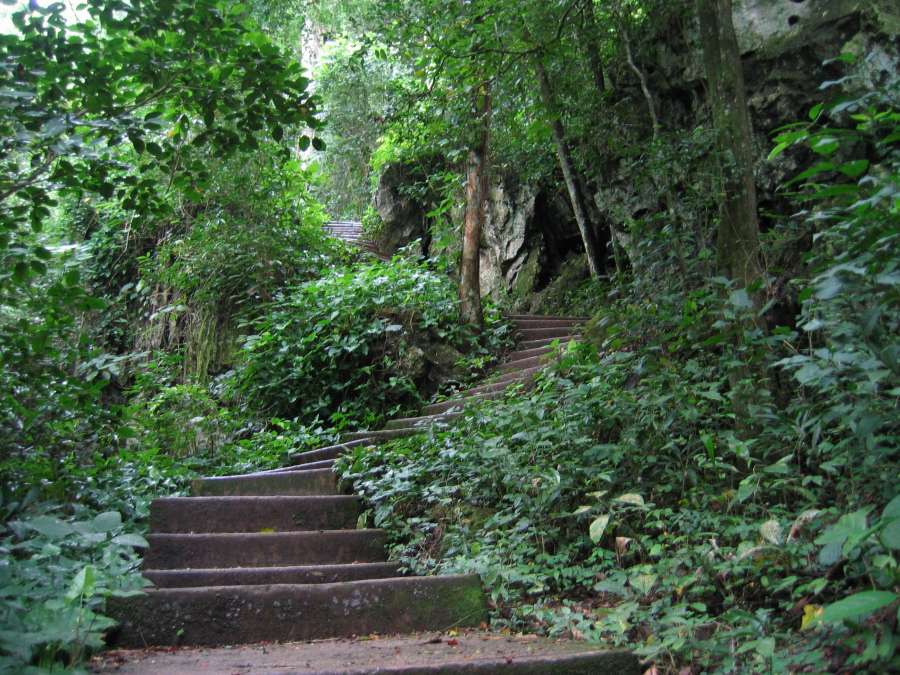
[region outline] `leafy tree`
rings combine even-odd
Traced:
[[[5,293],[45,270],[46,249],[24,244],[28,229],[39,232],[57,204],[57,194],[93,194],[116,199],[125,208],[142,215],[157,214],[166,208],[157,180],[158,171],[168,176],[169,185],[198,200],[209,175],[199,158],[185,159],[186,149],[204,145],[220,156],[256,147],[266,133],[277,142],[287,141],[284,128],[317,127],[315,102],[307,91],[308,80],[297,63],[287,61],[248,18],[242,5],[212,0],[185,2],[170,0],[90,0],[85,7],[91,18],[67,25],[62,3],[18,11],[11,17],[20,35],[0,35],[0,85],[6,103],[0,113],[4,159],[0,167],[0,245],[10,264],[0,277],[0,292]],[[123,157],[120,150],[125,142],[133,148],[133,157]]]

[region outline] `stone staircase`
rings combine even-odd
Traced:
[[[425,407],[421,416],[391,420],[383,430],[346,433],[341,443],[293,455],[289,467],[237,476],[201,478],[192,483],[192,496],[156,499],[152,505],[144,574],[154,585],[142,598],[112,600],[109,610],[121,625],[111,639],[117,646],[238,644],[262,641],[297,641],[371,634],[395,634],[478,626],[486,620],[486,602],[478,576],[404,577],[397,564],[387,560],[385,532],[375,529],[355,529],[362,505],[358,497],[340,494],[332,466],[335,459],[350,448],[421,433],[433,425],[452,423],[468,402],[499,397],[512,385],[528,386],[542,366],[553,357],[553,344],[577,338],[578,318],[512,316],[523,342],[484,384],[472,388],[451,399]]]
[[[385,256],[379,249],[376,243],[364,235],[362,231],[362,224],[357,221],[331,221],[323,224],[323,229],[332,236],[345,241],[384,260],[389,260],[390,256]]]
[[[420,416],[390,420],[384,429],[346,433],[338,444],[292,455],[289,467],[243,475],[194,480],[191,497],[160,498],[151,503],[149,546],[143,562],[144,575],[153,585],[142,597],[110,600],[106,610],[120,625],[107,639],[111,646],[122,648],[231,645],[320,640],[357,636],[403,634],[389,656],[360,669],[344,667],[332,670],[315,666],[344,653],[353,664],[358,643],[316,643],[290,661],[290,669],[265,672],[414,672],[629,673],[637,671],[637,660],[629,653],[545,642],[528,650],[508,639],[502,645],[491,633],[466,637],[465,643],[477,646],[431,659],[427,668],[406,668],[426,651],[417,632],[481,627],[487,620],[487,600],[476,575],[420,577],[403,576],[399,564],[387,560],[385,531],[356,528],[363,505],[357,496],[340,494],[333,461],[349,449],[425,432],[434,425],[446,425],[462,414],[467,403],[502,397],[509,386],[530,386],[539,370],[554,357],[556,345],[579,339],[580,318],[512,315],[520,341],[518,347],[483,383],[423,409]],[[336,222],[325,226],[336,236],[371,251],[358,223]],[[162,662],[151,661],[146,670],[136,659],[134,673],[159,672]],[[178,660],[170,662],[170,672],[195,672],[194,666],[182,671]],[[209,664],[221,664],[222,653],[208,653]]]

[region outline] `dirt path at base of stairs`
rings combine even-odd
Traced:
[[[608,673],[620,675],[637,672],[637,659],[627,652],[605,649],[585,643],[552,640],[530,636],[511,636],[475,631],[453,635],[428,633],[390,637],[372,636],[367,638],[330,640],[302,643],[268,643],[212,648],[168,648],[110,651],[92,659],[90,667],[92,673],[131,675],[181,675],[210,673],[234,675],[287,674],[333,674],[350,675],[360,673],[474,673],[593,674]]]

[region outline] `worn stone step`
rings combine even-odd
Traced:
[[[147,539],[150,545],[144,557],[144,570],[160,569],[287,566],[321,564],[339,564],[359,562],[384,562],[386,538],[382,530],[330,530],[309,532],[267,533],[158,534],[150,534]]]
[[[255,472],[251,475],[256,475],[279,474],[318,469],[326,469],[334,467],[335,459],[304,463],[300,465],[290,464],[273,469],[263,471]]]
[[[555,342],[557,342],[561,345],[565,345],[569,342],[581,339],[581,335],[577,333],[563,338],[547,338],[536,340],[527,340],[521,341],[518,345],[518,350],[527,350],[551,345]]]
[[[526,329],[555,328],[576,328],[582,325],[580,321],[575,320],[543,319],[532,318],[528,319],[519,319],[512,321],[518,330]]]
[[[534,379],[535,375],[543,369],[543,365],[521,370],[515,370],[504,373],[504,375],[496,381],[492,382],[469,389],[465,393],[470,396],[490,392],[504,391],[512,386],[529,383]]]
[[[422,409],[423,414],[432,415],[450,411],[462,411],[466,405],[483,401],[503,398],[506,387],[498,391],[463,396],[436,403],[430,404]]]
[[[420,631],[442,631],[454,627],[476,626],[487,619],[486,602],[478,576],[461,576],[393,578],[329,584],[239,586],[166,589],[151,589],[142,597],[110,600],[106,613],[119,622],[119,627],[108,634],[108,645],[119,647],[237,644],[264,641],[298,641],[373,634],[393,634]]]
[[[336,495],[332,496],[192,497],[155,499],[150,505],[150,528],[153,533],[189,533],[194,532],[213,533],[258,532],[271,530],[277,532],[312,530],[333,530],[354,528],[361,509],[360,499],[355,496]]]
[[[399,429],[412,428],[422,431],[426,430],[435,424],[441,424],[445,425],[450,423],[461,415],[461,413],[443,413],[443,414],[419,416],[420,417],[400,418],[394,419],[387,422],[385,429]]]
[[[331,459],[332,460],[324,460],[315,462],[311,462],[300,465],[290,465],[256,473],[255,475],[263,474],[282,473],[286,473],[301,470],[328,469],[334,466],[335,460]]]
[[[554,327],[552,328],[526,328],[518,329],[517,332],[522,341],[528,341],[552,338],[568,338],[578,330],[572,327]]]
[[[506,314],[505,317],[510,320],[547,320],[566,321],[585,322],[589,321],[591,317],[583,316],[557,316],[545,315],[523,314]]]
[[[540,368],[550,363],[554,360],[554,355],[551,351],[550,353],[536,356],[507,363],[502,364],[498,366],[498,370],[503,373],[515,373],[536,368]]]
[[[335,459],[345,453],[351,448],[367,444],[366,438],[354,441],[341,443],[312,450],[292,454],[290,457],[291,462],[295,465],[305,464],[325,460]]]
[[[242,476],[211,477],[194,480],[192,484],[192,492],[194,496],[269,496],[282,495],[305,496],[337,494],[336,475],[329,469],[314,469],[312,470],[300,470],[291,472],[250,474]]]
[[[422,433],[428,429],[391,429],[375,431],[365,431],[352,432],[344,434],[341,438],[349,441],[358,440],[370,440],[374,443],[379,442],[383,442]]]
[[[187,675],[233,673],[251,673],[259,675],[437,675],[638,675],[642,672],[639,657],[624,650],[608,648],[601,644],[580,641],[542,638],[534,635],[505,635],[468,629],[456,631],[452,634],[420,633],[378,637],[362,636],[355,639],[338,639],[307,642],[271,643],[183,649],[147,650],[117,650],[100,654],[91,661],[92,672],[122,675]]]
[[[510,363],[535,356],[552,353],[553,349],[551,345],[545,345],[545,346],[529,349],[518,350],[510,353],[505,357],[504,363]]]
[[[147,570],[142,574],[158,588],[178,588],[220,586],[282,584],[309,584],[346,582],[367,579],[390,578],[400,576],[400,564],[395,562],[377,562],[373,563],[272,567],[246,567],[203,569]]]

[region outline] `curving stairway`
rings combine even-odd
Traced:
[[[333,461],[348,449],[424,432],[432,425],[452,423],[469,402],[501,397],[511,385],[529,386],[538,371],[554,356],[554,345],[579,338],[579,317],[510,316],[521,338],[517,349],[482,383],[451,399],[426,406],[417,417],[390,420],[384,429],[347,433],[338,444],[293,455],[289,466],[270,471],[233,476],[204,478],[194,481],[191,496],[157,499],[151,505],[149,544],[142,567],[152,586],[142,597],[110,600],[107,612],[120,622],[108,642],[117,647],[230,645],[272,641],[293,642],[374,634],[405,634],[423,631],[438,631],[483,625],[487,618],[487,602],[478,576],[404,577],[397,563],[387,560],[385,532],[377,529],[357,529],[356,523],[363,506],[358,496],[339,494]],[[596,662],[581,654],[588,672],[605,672],[609,653],[596,651]],[[339,222],[340,235],[358,242],[359,230]],[[537,654],[533,672],[543,672],[551,657]]]

